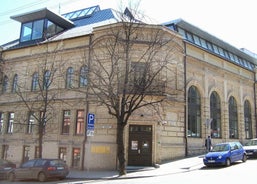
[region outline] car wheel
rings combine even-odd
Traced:
[[[247,158],[247,157],[244,153],[242,160],[244,162],[246,162]]]
[[[47,178],[45,174],[46,173],[40,172],[38,176],[38,180],[41,182],[47,181],[46,180]]]
[[[225,164],[227,167],[231,165],[231,160],[228,158],[227,157]]]
[[[13,173],[9,173],[8,178],[8,180],[12,182],[13,181],[15,180],[15,174]]]

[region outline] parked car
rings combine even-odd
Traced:
[[[14,181],[15,179],[24,180],[30,179],[34,179],[38,180],[42,182],[47,180],[51,178],[62,179],[66,178],[69,172],[69,169],[67,165],[63,160],[59,159],[32,159],[34,160],[29,160],[21,165],[20,167],[12,170],[8,173],[8,180],[10,181]]]
[[[245,162],[247,159],[246,153],[241,143],[239,142],[229,142],[225,143],[220,143],[213,146],[212,150],[205,155],[203,159],[203,161],[204,165],[209,166],[219,165],[226,166],[230,166],[232,162],[233,163],[237,161],[240,161]]]
[[[253,139],[252,139],[247,142],[244,146],[245,152],[246,150],[246,154],[250,159],[250,157],[253,158],[257,158],[257,138]]]
[[[16,164],[15,164],[12,162],[7,160],[1,159],[0,160],[0,179],[7,179],[7,174],[8,176],[9,171],[15,168],[16,168]]]

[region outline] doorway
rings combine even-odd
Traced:
[[[132,166],[151,166],[152,164],[152,126],[150,125],[130,125],[129,128],[129,142],[128,161],[128,165]]]

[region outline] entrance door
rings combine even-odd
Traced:
[[[151,166],[152,164],[152,126],[146,125],[130,125],[129,128],[129,142],[128,161],[128,165],[139,166]]]

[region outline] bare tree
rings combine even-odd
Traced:
[[[43,138],[45,134],[45,129],[47,124],[54,116],[54,104],[59,98],[60,89],[58,85],[58,78],[62,78],[58,73],[61,67],[61,61],[60,57],[58,62],[57,60],[58,48],[48,48],[50,47],[48,43],[37,46],[42,50],[42,52],[31,57],[35,59],[34,63],[29,62],[27,67],[25,76],[20,76],[20,82],[13,86],[13,92],[15,92],[19,98],[21,103],[25,106],[29,113],[28,118],[22,119],[16,123],[21,125],[21,127],[25,127],[29,128],[38,127],[38,157],[42,159],[42,153],[43,151],[42,146],[43,142]]]
[[[119,174],[122,175],[126,174],[126,165],[124,141],[124,129],[133,113],[141,108],[151,107],[156,110],[156,105],[160,105],[167,97],[167,93],[166,89],[168,80],[175,80],[167,78],[169,72],[172,72],[171,66],[174,59],[174,53],[177,51],[182,52],[181,42],[178,41],[178,37],[166,28],[156,25],[148,25],[141,22],[134,16],[136,12],[132,13],[129,9],[126,9],[125,14],[121,15],[121,22],[103,27],[94,31],[94,36],[90,47],[89,72],[89,84],[90,92],[97,98],[97,102],[106,107],[109,114],[116,118],[117,124],[117,154],[119,166]],[[171,96],[173,92],[169,92]]]

